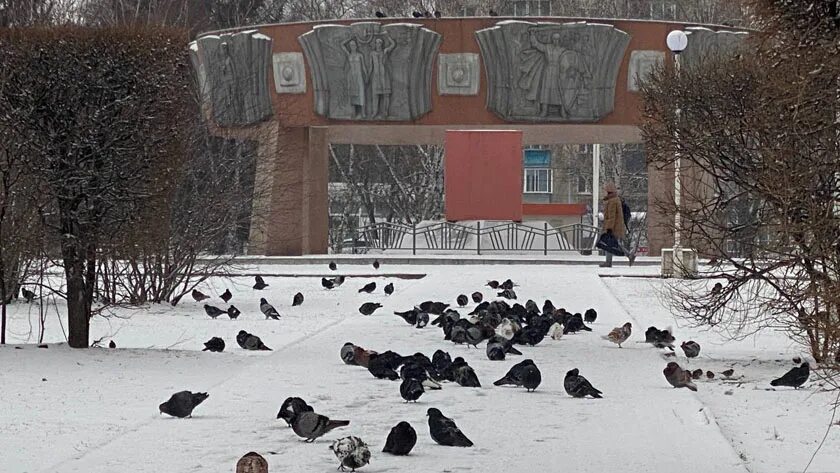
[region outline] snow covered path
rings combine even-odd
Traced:
[[[228,380],[196,383],[196,376],[172,373],[173,390],[148,392],[148,410],[128,421],[133,424],[73,457],[63,455],[43,464],[42,473],[85,472],[231,472],[238,457],[253,449],[267,457],[271,472],[333,472],[337,464],[328,447],[331,440],[352,433],[370,443],[374,458],[362,472],[555,471],[744,472],[743,463],[721,432],[711,413],[690,390],[672,390],[661,375],[665,363],[653,348],[630,342],[622,350],[599,338],[614,326],[632,320],[637,341],[643,330],[622,309],[593,270],[578,268],[505,267],[428,267],[428,277],[418,281],[396,281],[397,292],[387,300],[382,294],[370,297],[386,305],[373,316],[338,317],[326,329],[289,343],[268,356],[241,358],[241,366],[234,370],[229,359],[219,365],[214,376]],[[513,356],[502,362],[488,361],[482,348],[478,350],[445,342],[438,328],[413,329],[391,313],[427,299],[453,301],[456,295],[483,289],[486,298],[492,292],[482,285],[490,278],[515,280],[520,301],[552,299],[557,306],[580,312],[594,306],[600,315],[592,333],[566,336],[560,341],[546,339],[536,347],[523,347],[524,357]],[[380,352],[389,349],[405,354],[420,351],[430,356],[438,347],[465,358],[475,369],[484,387],[475,390],[449,383],[440,391],[426,393],[417,404],[404,404],[398,393],[399,383],[375,379],[363,368],[343,365],[337,353],[346,340]],[[352,421],[349,427],[332,432],[314,444],[303,444],[275,414],[286,396],[302,396],[321,414]],[[455,421],[476,446],[469,449],[439,447],[429,438],[425,411],[434,406]],[[196,410],[195,418],[183,420],[153,415],[157,404],[180,389],[209,389],[210,398]],[[542,371],[543,383],[534,394],[516,388],[491,386],[511,365],[525,358],[533,358]],[[391,427],[405,419],[418,431],[418,443],[410,457],[392,457],[379,452]],[[602,400],[579,400],[568,397],[562,387],[564,372],[575,367],[605,394]],[[332,296],[360,300],[355,290],[362,282],[348,283]],[[216,355],[206,353],[198,357],[205,363]]]

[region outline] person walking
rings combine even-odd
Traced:
[[[618,194],[617,187],[612,183],[606,183],[604,190],[606,195],[604,198],[604,219],[602,240],[610,242],[607,246],[617,253],[628,256],[630,266],[632,266],[636,256],[625,248],[622,241],[625,236],[627,227],[625,222],[622,201]],[[599,266],[601,267],[612,267],[613,254],[609,249],[604,248],[606,255],[606,261]]]

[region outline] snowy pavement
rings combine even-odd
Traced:
[[[238,321],[208,319],[199,304],[185,300],[176,308],[165,306],[134,312],[130,319],[95,320],[94,337],[112,335],[121,348],[80,351],[54,345],[48,349],[0,347],[0,443],[5,453],[0,460],[0,472],[231,472],[238,457],[253,449],[267,458],[271,472],[334,472],[337,463],[328,448],[331,440],[353,434],[369,443],[374,456],[363,472],[548,471],[745,472],[785,472],[803,469],[830,414],[824,408],[825,396],[806,392],[763,391],[766,381],[790,367],[789,356],[797,353],[775,338],[765,344],[776,347],[778,362],[759,349],[762,362],[750,362],[748,346],[716,343],[709,335],[690,333],[705,346],[698,365],[720,371],[737,363],[753,385],[726,396],[733,386],[718,380],[700,382],[698,393],[672,389],[662,377],[665,361],[655,349],[637,343],[647,325],[676,325],[649,289],[662,281],[625,278],[601,279],[596,268],[579,266],[432,266],[383,267],[380,271],[426,274],[425,279],[393,280],[397,290],[390,298],[380,292],[385,279],[376,280],[380,290],[370,296],[356,292],[369,278],[349,279],[339,290],[323,291],[317,278],[268,279],[271,291],[253,292],[246,280],[214,281],[217,290],[232,286],[234,302],[244,313]],[[425,300],[453,301],[458,294],[481,290],[487,298],[494,292],[483,286],[488,279],[516,280],[519,300],[551,301],[574,312],[594,307],[600,315],[592,331],[543,342],[501,362],[488,360],[483,350],[445,342],[438,327],[415,329],[392,314]],[[365,369],[342,364],[338,350],[347,341],[375,350],[430,354],[439,347],[465,359],[475,368],[483,388],[465,388],[448,382],[441,391],[428,392],[415,404],[404,404],[398,393],[399,383],[374,379]],[[275,414],[286,396],[301,396],[320,413],[352,423],[311,444],[302,443]],[[476,445],[469,449],[436,446],[429,436],[425,413],[430,406],[440,408]],[[531,357],[542,371],[543,382],[535,393],[492,385],[512,364]],[[197,408],[192,419],[174,419],[158,415],[156,405],[181,389],[210,392],[210,398]],[[380,452],[390,428],[405,419],[418,431],[418,443],[410,457],[393,457]],[[562,388],[564,372],[575,367],[604,393],[604,399],[571,399]],[[235,345],[234,334],[242,328],[258,335],[276,351],[248,354]],[[835,431],[810,471],[839,471],[831,460],[840,450],[840,442]],[[635,326],[632,341],[620,349],[599,337],[628,320]],[[264,321],[256,308],[260,295],[270,299],[284,316],[280,321]],[[222,354],[195,351],[211,336],[223,336],[229,346]],[[13,313],[12,331],[23,339],[29,320],[20,304]],[[384,307],[368,318],[357,314],[358,305],[367,300],[383,302]],[[300,289],[308,298],[302,307],[289,307],[292,295]],[[61,339],[57,324],[48,325],[47,340]]]

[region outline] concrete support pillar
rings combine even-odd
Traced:
[[[254,205],[249,243],[249,254],[257,254],[290,256],[326,253],[328,244],[328,140],[326,127],[275,127],[273,136],[260,135]]]
[[[672,248],[674,243],[673,232],[673,214],[663,212],[663,203],[673,202],[673,182],[674,170],[673,165],[660,170],[654,164],[648,164],[648,203],[647,218],[649,255],[654,256],[660,255],[662,248]]]

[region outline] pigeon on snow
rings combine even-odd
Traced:
[[[201,351],[221,352],[225,349],[225,344],[224,340],[218,337],[212,337],[211,339],[204,343],[205,348]]]
[[[333,452],[340,463],[338,470],[345,471],[349,468],[353,471],[366,465],[369,463],[371,454],[367,444],[357,437],[353,436],[348,436],[334,441],[330,448]]]
[[[204,294],[198,290],[194,289],[191,294],[193,298],[196,302],[200,302],[206,299],[210,299],[210,296]]]
[[[304,296],[302,293],[298,292],[293,297],[293,301],[292,306],[300,306],[304,301]]]
[[[232,297],[232,294],[229,289],[224,290],[226,291],[219,297],[226,303],[228,303]]]
[[[613,343],[617,344],[620,349],[622,344],[630,337],[632,330],[632,325],[629,321],[622,326],[613,328],[608,335],[604,336],[603,338]]]
[[[159,405],[160,413],[169,415],[175,417],[183,418],[192,416],[192,410],[210,396],[206,393],[193,393],[190,391],[182,391],[172,395],[169,400]]]
[[[294,419],[292,423],[292,427],[295,434],[309,442],[313,442],[318,438],[336,428],[347,426],[350,422],[346,420],[332,420],[325,416],[318,414],[313,411],[306,411],[298,414]]]
[[[683,369],[675,362],[669,362],[663,372],[667,381],[675,388],[680,388],[684,387],[697,392],[697,387],[693,383],[691,375],[688,371]]]
[[[417,435],[415,430],[408,422],[402,421],[392,428],[388,436],[384,447],[383,452],[395,455],[408,455],[415,445],[417,440]]]
[[[257,290],[261,290],[269,286],[269,285],[265,283],[262,277],[256,274],[255,279],[255,284],[253,285],[253,289]]]
[[[378,303],[367,302],[362,304],[359,308],[359,312],[363,315],[372,315],[377,309],[382,307],[382,305]]]
[[[277,419],[283,419],[289,427],[291,427],[296,417],[303,412],[312,412],[313,408],[307,404],[304,400],[298,397],[288,397],[284,401],[279,410],[277,415]]]
[[[770,384],[773,386],[785,386],[797,389],[808,380],[810,372],[810,366],[808,362],[803,362],[799,367],[795,367],[790,370],[779,378],[772,380]]]
[[[238,343],[240,347],[247,350],[262,351],[270,351],[271,349],[264,345],[264,344],[258,336],[249,333],[243,330],[240,330],[236,338]]]
[[[275,320],[279,320],[281,316],[277,310],[270,304],[269,304],[265,298],[260,298],[260,308],[261,312],[265,315],[266,319],[270,318]]]
[[[566,373],[564,380],[564,390],[571,396],[577,398],[582,398],[588,396],[595,398],[602,398],[601,391],[593,387],[587,379],[579,374],[579,370],[575,368]]]
[[[472,447],[473,443],[462,433],[453,420],[446,417],[437,408],[430,408],[427,412],[430,434],[433,440],[437,443],[444,446]]]
[[[214,319],[219,316],[227,313],[226,311],[214,306],[205,303],[204,307],[205,313],[209,316]]]

